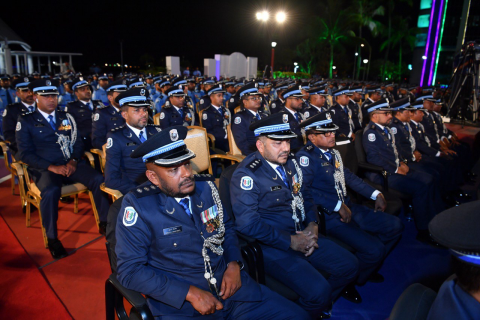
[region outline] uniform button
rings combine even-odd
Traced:
[[[177,243],[174,243],[173,246],[176,247],[177,247]]]
[[[277,202],[281,201],[279,200],[281,199],[277,199]]]

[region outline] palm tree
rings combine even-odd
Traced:
[[[414,47],[416,38],[416,34],[419,32],[419,28],[409,28],[409,20],[397,16],[392,20],[396,28],[392,30],[390,36],[387,40],[383,42],[379,50],[382,51],[386,48],[394,48],[398,47],[399,56],[398,69],[398,74],[401,79],[402,72],[402,59],[403,51],[404,47],[411,52]],[[384,66],[383,75],[385,76],[386,69]]]
[[[327,5],[322,8],[322,14],[323,18],[319,17],[316,18],[316,23],[318,26],[319,33],[317,37],[317,41],[326,43],[328,45],[330,53],[329,62],[329,77],[332,78],[333,68],[334,48],[342,43],[348,42],[354,44],[360,43],[364,40],[356,36],[354,32],[350,29],[354,26],[348,9],[344,9],[343,2],[338,0],[328,0]]]

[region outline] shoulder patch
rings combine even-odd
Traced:
[[[374,133],[370,133],[369,135],[368,133],[368,139],[371,143],[372,142],[376,141],[376,137]]]
[[[207,114],[205,113],[203,113],[203,117],[202,115],[203,120],[207,120],[208,118]]]
[[[304,118],[309,118],[310,114],[309,115],[309,111],[306,111],[304,114]]]
[[[21,129],[21,123],[19,122],[17,122],[16,129],[16,131],[20,131]]]
[[[262,165],[262,161],[257,159],[253,161],[247,165],[248,168],[253,172],[254,172]]]
[[[240,187],[244,190],[251,190],[253,187],[253,179],[251,177],[247,176],[243,176],[240,183]]]
[[[301,156],[300,159],[300,165],[306,167],[310,166],[309,165],[309,158],[305,156]]]
[[[163,112],[160,113],[160,118],[161,120],[165,118],[165,113]]]
[[[396,127],[392,127],[391,130],[391,131],[393,134],[397,134],[397,128]]]
[[[133,207],[130,206],[125,208],[123,219],[123,223],[126,227],[133,226],[136,222],[138,217],[138,213],[136,211]]]
[[[215,177],[213,175],[207,174],[196,174],[194,175],[195,181],[215,181]]]
[[[106,149],[108,149],[113,146],[113,141],[111,137],[107,139],[107,142]]]
[[[202,104],[204,103],[204,99],[200,99],[199,103]]]
[[[7,114],[7,109],[5,109],[3,113],[3,117],[5,117]]]
[[[234,123],[236,124],[240,124],[241,122],[241,117],[237,116],[236,118],[235,116]]]
[[[230,103],[233,103],[234,102],[234,98],[233,97],[230,99]]]
[[[99,113],[95,113],[93,121],[98,121],[99,120],[100,114]]]
[[[276,103],[272,103],[271,106],[272,108],[276,108]]]

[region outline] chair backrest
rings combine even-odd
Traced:
[[[205,110],[204,108],[203,110],[199,110],[198,112],[198,116],[200,127],[203,127],[203,113]]]
[[[231,165],[223,170],[219,180],[219,195],[223,206],[224,212],[228,214],[230,218],[234,221],[235,219],[233,212],[230,195],[230,182],[234,172],[238,165],[238,163]]]
[[[23,189],[30,192],[32,190],[32,186],[33,182],[32,182],[30,177],[29,176],[28,169],[28,165],[24,163],[22,163],[23,174],[25,179],[24,179],[26,186],[27,187]],[[17,172],[18,174],[18,171]]]
[[[355,133],[355,149],[358,161],[359,162],[366,163],[366,155],[365,151],[363,147],[363,129],[359,130]]]
[[[353,143],[348,140],[344,140],[346,141],[338,142],[334,148],[338,150],[340,153],[344,166],[349,169],[352,173],[357,174],[358,170],[358,161],[357,157],[354,143]]]
[[[11,173],[12,169],[11,170],[12,157],[10,151],[7,144],[4,142],[0,142],[0,145],[2,149],[4,157],[5,166]]]
[[[205,128],[197,126],[189,126],[188,128],[189,130],[186,137],[184,141],[188,148],[196,154],[196,157],[191,160],[192,169],[198,173],[208,170],[209,174],[212,174],[212,169],[211,164],[209,147],[208,143],[207,132]]]
[[[231,130],[231,124],[230,124],[228,125],[227,126],[227,135],[229,143],[229,150],[228,154],[234,155],[237,156],[243,156],[241,151],[236,144],[235,141],[233,134]]]
[[[241,111],[241,106],[239,106],[234,109],[234,113],[239,113],[237,112]]]
[[[155,125],[160,125],[160,113],[158,113],[153,116],[153,120]]]
[[[390,314],[389,320],[400,320],[404,319],[415,320],[425,320],[436,297],[436,293],[431,289],[419,283],[414,283],[405,290],[398,299],[393,308]]]
[[[16,171],[15,172],[18,177],[20,194],[21,199],[24,199],[25,197],[25,187],[24,172],[22,164],[18,163],[19,162],[15,162],[13,163],[12,164],[12,170]]]
[[[100,155],[101,165],[102,171],[103,173],[105,168],[106,162],[106,144],[107,146],[106,142],[103,146],[102,144],[102,151],[103,155]]]

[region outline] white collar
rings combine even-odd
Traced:
[[[412,122],[416,125],[417,125],[419,124],[415,121],[413,120],[409,120]]]
[[[85,105],[88,103],[90,103],[93,108],[93,105],[92,100],[90,100],[86,102],[82,100],[78,100],[81,102]]]
[[[284,108],[289,111],[293,116],[296,116],[294,115],[298,113],[286,107]]]
[[[378,124],[380,123],[374,123],[378,126],[383,130],[384,130],[385,126]]]
[[[216,108],[216,110],[222,109],[220,108],[222,107],[218,107],[212,104],[211,105]]]
[[[30,107],[34,107],[35,110],[35,103],[34,103],[31,105],[29,105],[25,103],[22,101],[21,102],[22,104],[28,108]]]
[[[177,202],[178,203],[180,204],[180,201],[184,199],[189,199],[189,208],[191,213],[194,213],[192,212],[191,201],[190,196],[189,196],[182,198],[178,198],[176,197],[174,198]]]
[[[127,123],[126,123],[128,127],[132,130],[137,137],[137,138],[139,137],[139,133],[141,132],[145,133],[143,135],[145,139],[147,139],[146,130],[144,127],[142,130],[140,130],[131,126]]]
[[[38,108],[37,109],[42,115],[46,120],[48,123],[49,119],[48,120],[49,115],[52,115],[54,120],[55,118],[55,110],[50,114],[49,114],[45,112],[44,112]]]
[[[254,116],[255,117],[257,117],[255,116],[259,113],[252,110],[245,108],[247,110],[251,112]]]

